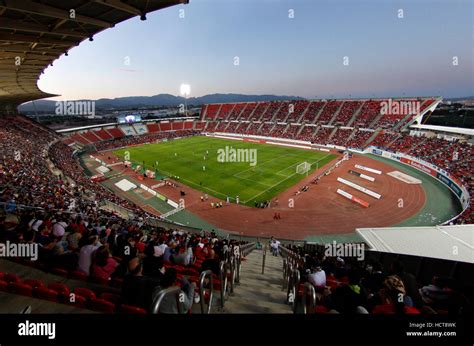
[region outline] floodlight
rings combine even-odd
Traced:
[[[188,84],[181,84],[180,89],[181,96],[182,95],[186,97],[190,95],[190,85]]]

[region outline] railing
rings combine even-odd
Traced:
[[[241,264],[242,258],[247,256],[252,250],[256,248],[256,244],[257,243],[254,242],[242,245],[241,245],[235,250],[234,251],[234,256],[236,260],[235,269],[236,267],[236,283],[240,283],[240,278]]]
[[[201,313],[204,314],[208,314],[211,312],[213,295],[213,290],[214,292],[212,273],[210,270],[206,270],[201,273],[199,283],[199,293],[200,297]],[[208,289],[209,291],[207,309],[205,306],[206,290],[205,286],[206,282],[206,278],[208,280],[207,284],[209,288]]]
[[[287,286],[288,279],[287,276],[288,266],[288,262],[286,258],[284,258],[283,261],[283,272],[282,270],[283,275],[283,279],[282,290],[286,290],[285,289]]]
[[[292,251],[283,246],[280,246],[281,254],[283,258],[283,279],[282,290],[287,289],[288,297],[291,289],[291,283],[293,270],[298,269],[299,267],[304,265],[304,258]]]
[[[304,287],[302,301],[303,314],[307,314],[308,312],[308,305],[309,307],[309,313],[314,313],[316,306],[316,292],[315,287],[309,282],[304,283]],[[306,301],[309,295],[309,299],[310,298],[308,302]]]
[[[262,274],[264,274],[265,270],[265,263],[267,250],[267,246],[265,245],[264,244],[262,251],[263,252],[262,255]]]
[[[298,288],[300,281],[300,274],[299,270],[296,268],[292,270],[289,282],[288,298],[288,302],[292,305],[293,312],[296,313],[298,296]]]
[[[225,301],[227,294],[227,285],[228,281],[227,272],[228,267],[226,263],[226,261],[221,261],[220,266],[220,308],[223,309],[224,307]]]
[[[240,252],[242,257],[244,257],[248,254],[256,247],[256,243],[254,242],[246,244],[240,246]]]
[[[229,290],[229,295],[232,295],[234,291],[234,287],[236,282],[236,260],[234,254],[233,256],[231,250],[226,261],[227,273],[229,274],[227,278],[228,278]]]
[[[165,297],[171,296],[175,296],[177,307],[178,313],[182,313],[183,311],[183,307],[181,301],[180,303],[181,292],[181,288],[176,286],[175,286],[165,289],[161,290],[155,298],[152,304],[151,311],[152,314],[158,314],[160,309],[161,304],[163,301]]]

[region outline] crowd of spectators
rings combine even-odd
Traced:
[[[455,141],[449,141],[439,138],[431,138],[429,139],[420,139],[421,143],[408,151],[408,154],[433,164],[447,171],[457,178],[468,190],[471,198],[470,203],[470,207],[464,212],[462,216],[455,221],[457,224],[464,223],[474,223],[474,212],[473,208],[474,198],[474,146],[465,142]]]
[[[472,313],[472,293],[469,288],[451,277],[433,277],[431,283],[419,284],[414,274],[405,269],[405,263],[401,259],[394,260],[387,269],[380,262],[372,260],[360,260],[356,258],[326,257],[324,251],[304,251],[302,247],[292,246],[292,250],[297,252],[303,259],[303,264],[299,266],[301,280],[300,285],[309,282],[314,286],[317,293],[317,307],[316,312],[324,312],[346,314],[366,313],[377,314],[433,314],[437,313],[448,314]]]
[[[363,102],[361,101],[344,101],[344,103],[336,118],[335,123],[339,123],[343,125],[347,125],[349,121],[353,116],[358,109],[362,106]]]
[[[365,144],[370,138],[374,133],[375,132],[357,130],[354,135],[345,145],[349,148],[354,148],[363,149],[365,148]]]
[[[196,297],[194,284],[185,278],[192,278],[197,283],[200,271],[210,269],[218,276],[220,261],[233,242],[221,239],[213,232],[188,233],[174,229],[166,229],[149,226],[144,222],[150,216],[134,205],[110,192],[84,175],[79,162],[70,147],[62,142],[59,136],[28,119],[20,116],[5,116],[0,119],[0,145],[2,152],[0,159],[0,201],[5,206],[0,213],[0,242],[29,243],[39,247],[38,261],[46,268],[78,272],[102,284],[116,278],[123,282],[121,299],[123,303],[149,310],[151,301],[161,290],[178,283],[187,298],[183,309],[188,312]],[[134,218],[129,220],[101,208],[99,202],[105,198],[134,212]],[[129,141],[143,140],[138,137],[117,139],[107,143],[112,147],[130,145]],[[172,301],[164,301],[161,313],[177,313]],[[192,131],[176,131],[173,136],[190,135]],[[189,274],[185,277],[174,266],[178,265]],[[170,132],[160,136],[170,136]],[[59,169],[61,173],[54,174]]]
[[[354,130],[352,129],[338,129],[333,137],[331,141],[332,144],[340,146],[345,146],[346,143]]]
[[[142,144],[157,141],[165,138],[169,139],[181,137],[186,137],[198,134],[201,131],[193,130],[178,130],[176,131],[164,131],[156,133],[149,134],[145,134],[140,136],[130,136],[119,138],[112,140],[108,141],[104,141],[94,144],[97,150],[100,151],[107,150],[115,148]]]
[[[401,134],[391,132],[387,132],[383,131],[385,132],[380,132],[370,144],[371,145],[383,148],[388,148],[391,143],[397,139],[400,135]]]
[[[315,133],[313,141],[314,143],[323,144],[328,144],[329,142],[329,137],[333,131],[334,129],[335,128],[320,127],[316,134]]]

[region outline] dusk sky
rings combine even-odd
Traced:
[[[191,84],[191,97],[214,93],[274,94],[316,98],[339,97],[433,96],[458,97],[474,95],[474,0],[414,0],[400,1],[378,0],[190,0],[189,4],[176,6],[148,14],[145,22],[135,17],[95,36],[93,42],[85,41],[55,62],[41,77],[38,85],[43,91],[63,95],[57,100],[112,98],[126,96],[149,96],[163,93],[178,94],[180,83]],[[350,60],[348,66],[343,65],[345,56]],[[180,18],[180,10],[184,10],[185,18]],[[398,18],[400,8],[405,18]],[[235,57],[239,58],[239,65],[234,65]],[[453,65],[456,56],[459,65]]]

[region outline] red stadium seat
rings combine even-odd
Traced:
[[[89,281],[92,283],[94,283],[104,285],[109,285],[110,282],[111,281],[106,279],[98,277],[89,277]]]
[[[38,298],[47,300],[55,302],[58,302],[58,294],[55,290],[49,289],[45,287],[36,287],[38,288],[34,288],[33,293],[34,296]]]
[[[4,279],[3,280],[9,283],[21,283],[21,281],[20,277],[14,274],[10,274],[8,273],[4,275]]]
[[[23,281],[24,284],[28,285],[33,288],[44,287],[45,287],[45,285],[43,281],[39,280],[32,279],[28,279]]]
[[[70,291],[69,287],[62,283],[56,282],[48,285],[48,288],[55,291],[60,295],[65,297],[69,297]]]
[[[87,299],[85,297],[78,295],[74,295],[76,296],[71,297],[71,299],[62,299],[62,302],[72,306],[74,306],[78,308],[85,308],[86,306]]]
[[[198,276],[201,274],[198,271],[198,270],[192,268],[188,268],[182,271],[183,276],[184,275],[191,276]]]
[[[105,300],[114,304],[118,304],[120,302],[121,298],[121,296],[117,294],[109,293],[102,293],[99,298]]]
[[[1,272],[0,273],[0,280],[3,280],[5,275],[5,273]]]
[[[75,288],[73,292],[74,292],[74,294],[78,295],[90,300],[92,299],[96,299],[96,294],[91,290],[87,288]]]
[[[0,291],[7,291],[8,283],[8,282],[1,280],[0,281]]]
[[[121,307],[120,311],[125,314],[147,314],[146,310],[143,309],[139,307],[128,305],[121,305]]]
[[[322,305],[317,305],[314,311],[315,313],[319,313],[323,314],[328,312],[329,311],[328,308]]]
[[[74,270],[76,271],[71,272],[68,277],[71,279],[73,279],[87,281],[88,277],[87,274],[84,273],[78,270]]]
[[[11,282],[8,286],[8,291],[12,293],[17,294],[28,296],[32,297],[32,287],[22,283]]]
[[[64,277],[68,277],[68,271],[64,269],[60,268],[53,268],[51,271],[52,274],[57,275]]]
[[[91,309],[92,310],[107,313],[114,313],[115,309],[115,304],[112,303],[103,299],[91,299],[87,305],[87,307]]]

